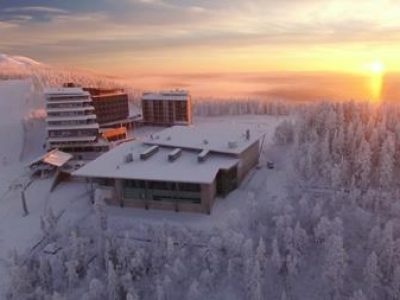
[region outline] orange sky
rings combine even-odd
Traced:
[[[330,72],[377,76],[371,70],[371,64],[378,62],[383,65],[387,73],[400,72],[400,4],[393,0],[298,0],[294,1],[250,0],[245,1],[239,0],[122,0],[118,1],[102,0],[61,1],[45,0],[5,0],[0,2],[0,52],[27,56],[49,64],[69,66],[93,70],[106,74],[128,77],[144,82],[161,74],[218,74],[318,72]],[[218,87],[228,89],[221,80]],[[160,84],[164,84],[166,78],[161,78]]]

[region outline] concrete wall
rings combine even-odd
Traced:
[[[259,149],[260,145],[258,144],[260,143],[257,139],[257,141],[239,156],[240,160],[238,167],[238,178],[239,184],[249,172],[249,171],[257,165],[259,160]]]
[[[204,212],[210,214],[215,201],[216,193],[216,180],[211,184],[202,184],[201,187],[201,201]]]

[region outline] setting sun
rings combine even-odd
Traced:
[[[382,87],[384,72],[385,71],[385,67],[383,63],[379,61],[371,62],[368,66],[368,70],[372,75],[370,80],[371,92],[372,101],[377,102],[381,100]]]
[[[370,71],[374,74],[382,74],[384,71],[385,67],[383,63],[378,61],[374,61],[376,62],[371,63],[369,66]]]

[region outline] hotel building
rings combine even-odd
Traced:
[[[216,197],[226,195],[238,187],[250,170],[258,163],[259,157],[260,137],[252,134],[249,129],[232,126],[228,128],[203,125],[198,127],[174,126],[153,135],[143,141],[132,141],[121,144],[73,173],[74,176],[85,177],[101,191],[105,194],[108,203],[123,206],[196,212],[211,213],[212,208]]]
[[[88,159],[101,153],[108,150],[108,142],[99,139],[99,128],[92,100],[89,93],[77,87],[64,87],[62,88],[50,88],[45,91],[47,116],[46,121],[46,128],[47,148],[50,150],[56,148],[66,152],[74,153],[78,159]]]
[[[120,89],[112,89],[90,88],[83,88],[83,90],[89,92],[93,101],[92,103],[94,107],[97,118],[97,122],[99,123],[100,127],[112,127],[120,125],[120,123],[125,121],[129,118],[129,114],[128,95],[124,91]]]
[[[173,91],[153,92],[144,92],[141,99],[142,106],[143,120],[144,124],[160,126],[185,125],[190,125],[192,122],[191,97],[188,91],[178,90]]]

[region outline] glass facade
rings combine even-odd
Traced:
[[[123,195],[124,201],[147,200],[174,203],[188,203],[201,204],[201,188],[200,184],[154,181],[132,180],[123,180]]]

